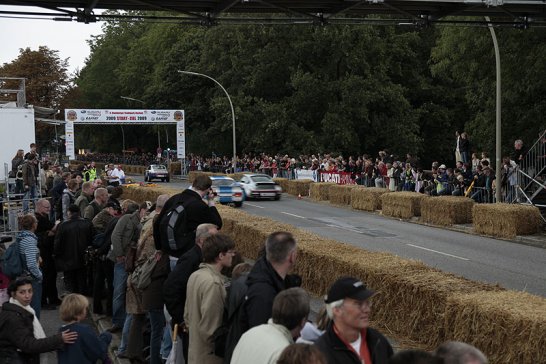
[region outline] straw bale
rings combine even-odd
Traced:
[[[430,198],[430,196],[414,192],[395,192],[381,195],[382,203],[382,213],[383,215],[407,219],[421,215],[421,201],[426,198]]]
[[[177,162],[171,162],[169,166],[169,172],[172,174],[181,174],[181,162],[179,161]]]
[[[438,225],[447,226],[455,224],[463,224],[472,222],[472,209],[474,204],[474,200],[465,197],[449,196],[441,196],[439,197],[424,199],[421,202],[421,220],[424,222]]]
[[[329,199],[329,190],[330,186],[336,185],[336,183],[326,182],[322,182],[318,183],[315,183],[310,185],[310,194],[309,194],[312,199],[320,201],[324,201]]]
[[[382,205],[380,196],[390,191],[385,188],[380,188],[372,187],[370,188],[357,188],[351,190],[351,204],[353,209],[363,210],[367,211],[371,211],[380,210]]]
[[[356,185],[339,185],[335,184],[330,186],[328,190],[329,202],[335,204],[347,205],[351,205],[351,190],[355,188],[364,188]]]
[[[513,238],[519,235],[530,235],[541,231],[542,226],[542,222],[539,209],[533,206],[499,203],[500,204],[475,204],[472,213],[474,230],[478,233],[504,238]]]
[[[130,185],[128,186],[124,186],[123,193],[123,199],[130,199],[136,202],[141,203],[147,201],[155,202],[158,196],[162,194],[168,194],[172,196],[177,193],[181,192],[181,190],[172,188],[164,187],[146,187],[134,186]]]
[[[498,292],[480,292],[464,294],[451,297],[448,303],[445,316],[445,327],[450,329],[446,333],[446,339],[464,341],[476,346],[487,355],[491,363],[546,363],[546,299],[523,292],[506,291]]]
[[[288,181],[290,181],[286,178],[273,178],[273,181],[280,185],[283,191],[283,192],[287,192],[288,188]]]
[[[292,195],[297,196],[301,195],[302,196],[309,196],[309,194],[310,186],[315,183],[311,180],[288,180],[287,184],[287,188],[286,192]]]

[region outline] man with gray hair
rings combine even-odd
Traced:
[[[389,342],[381,333],[369,327],[369,320],[371,312],[371,303],[369,299],[375,293],[366,287],[364,283],[353,277],[341,277],[331,287],[325,299],[327,314],[332,321],[327,327],[325,332],[316,342],[317,347],[325,354],[328,364],[359,364],[363,363],[370,364],[387,364],[394,351]]]
[[[449,341],[440,345],[435,352],[435,356],[443,359],[444,364],[487,364],[488,361],[485,355],[477,348],[467,343],[455,341]]]
[[[187,292],[187,286],[190,275],[199,269],[199,266],[203,259],[202,249],[205,239],[218,233],[218,229],[216,225],[208,223],[198,225],[196,232],[195,246],[179,258],[175,267],[169,275],[163,286],[163,296],[168,313],[172,316],[172,325],[177,324],[182,325],[184,321],[184,308]],[[189,338],[187,333],[179,329],[179,335],[182,339],[185,360],[187,360]]]
[[[248,290],[246,296],[246,300],[243,307],[244,311],[244,322],[247,329],[266,323],[271,316],[273,303],[275,296],[284,289],[288,288],[292,285],[286,283],[286,277],[293,267],[296,261],[297,251],[297,244],[292,234],[288,232],[274,232],[266,238],[265,249],[265,256],[260,257],[256,262],[248,276],[247,281]]]
[[[104,208],[109,198],[108,192],[106,188],[101,187],[94,190],[94,200],[89,203],[86,207],[83,214],[84,219],[93,220],[94,217],[98,215],[100,211]]]
[[[75,204],[79,207],[80,211],[81,217],[84,217],[85,210],[89,205],[93,199],[93,192],[94,190],[93,183],[89,181],[82,183],[81,193],[79,197],[75,200]]]
[[[276,363],[278,358],[284,349],[289,345],[294,343],[294,339],[299,337],[300,333],[306,322],[310,311],[310,300],[309,296],[305,290],[298,287],[287,289],[279,293],[274,299],[272,309],[272,316],[267,323],[255,327],[243,334],[236,346],[232,357],[231,364],[259,363]]]

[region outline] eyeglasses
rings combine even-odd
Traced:
[[[357,300],[349,299],[351,300],[345,299],[344,302],[344,304],[348,304],[355,307],[360,308],[358,309],[371,308],[372,306],[372,302],[368,300],[361,301]]]

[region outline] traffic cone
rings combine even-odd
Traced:
[[[301,200],[302,198],[301,194],[298,194],[298,200]]]

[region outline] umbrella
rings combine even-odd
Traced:
[[[175,324],[172,337],[172,347],[168,357],[165,364],[185,364],[185,362],[183,354],[183,349],[182,345],[179,344],[178,331],[178,324]]]

